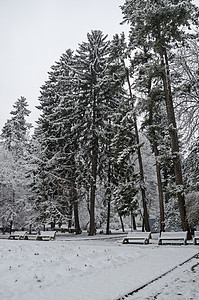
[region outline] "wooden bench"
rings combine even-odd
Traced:
[[[197,240],[199,240],[199,231],[194,231],[193,244],[196,245],[197,245]]]
[[[56,231],[41,231],[38,235],[37,233],[36,240],[54,240],[56,235]]]
[[[186,245],[187,243],[187,238],[188,232],[186,231],[181,231],[177,232],[161,232],[161,235],[159,239],[158,240],[158,245],[162,245],[163,241],[169,241],[171,244],[171,241],[183,241],[183,244]]]
[[[37,238],[38,234],[29,234],[29,233],[25,236],[24,240],[35,240]]]
[[[55,228],[52,229],[55,230],[57,232],[65,233],[66,232],[71,233],[75,233],[76,231],[76,229],[74,228],[58,227],[60,228],[55,227]]]
[[[8,238],[9,239],[16,239],[21,240],[26,239],[27,232],[25,231],[17,231],[12,233],[11,233]]]
[[[122,244],[126,244],[130,243],[131,240],[132,244],[134,241],[134,243],[138,243],[142,242],[144,244],[149,244],[149,240],[151,239],[151,232],[140,232],[134,231],[136,232],[129,232],[127,236],[123,238]]]

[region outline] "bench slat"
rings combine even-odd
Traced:
[[[187,243],[187,238],[188,232],[186,231],[182,231],[178,232],[161,232],[161,236],[158,240],[158,245],[162,245],[162,242],[165,241],[169,241],[173,240],[177,241],[177,240],[181,241],[182,240],[184,245],[188,244]]]
[[[46,239],[50,240],[55,239],[56,231],[41,231],[40,234],[39,233],[36,237],[36,240],[41,240]]]
[[[130,241],[134,242],[142,240],[144,244],[148,244],[149,242],[150,237],[151,239],[151,232],[129,232],[125,238],[124,237],[122,243],[125,244],[129,243]]]
[[[9,237],[7,238],[12,239],[25,239],[25,238],[27,234],[27,232],[25,231],[20,231],[12,233],[11,233]]]
[[[194,231],[193,244],[196,245],[197,245],[197,240],[199,240],[199,231]]]

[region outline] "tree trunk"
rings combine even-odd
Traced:
[[[110,210],[111,206],[110,201],[110,196],[109,196],[107,208],[107,220],[106,233],[107,235],[110,234]]]
[[[164,204],[163,189],[161,172],[160,165],[158,161],[158,158],[159,154],[155,130],[153,126],[153,101],[150,97],[150,101],[149,118],[150,132],[151,141],[153,145],[153,147],[156,163],[156,172],[158,187],[159,200],[160,218],[160,232],[164,231],[165,226],[164,209]],[[152,78],[149,78],[148,85],[148,92],[149,98],[150,96],[152,83]]]
[[[32,224],[30,224],[29,227],[29,234],[33,233],[32,232]]]
[[[165,230],[165,226],[164,209],[164,205],[163,190],[162,185],[161,174],[160,165],[157,160],[158,156],[158,150],[156,142],[154,140],[153,144],[155,157],[156,157],[156,169],[157,179],[158,187],[159,199],[160,217],[160,232],[161,232]]]
[[[73,201],[70,201],[69,208],[69,215],[68,224],[68,228],[71,228],[72,226],[72,216],[73,206],[71,202]]]
[[[9,232],[11,235],[12,231],[13,221],[11,219],[10,224]]]
[[[140,176],[141,186],[140,184],[142,199],[143,211],[144,219],[144,223],[145,229],[148,233],[150,231],[150,227],[148,218],[148,214],[146,196],[144,184],[145,180],[144,179],[144,172],[143,168],[142,157],[139,145],[139,135],[137,125],[137,120],[135,114],[134,115],[134,126],[136,138],[136,142],[138,146],[137,154],[138,156],[139,168],[140,172]],[[125,67],[125,63],[123,62],[126,71],[126,75],[128,86],[129,92],[131,100],[133,101],[133,97],[131,87],[128,68]]]
[[[163,171],[162,169],[163,174],[163,178],[164,178],[163,182],[164,182],[163,186],[164,192],[164,200],[165,204],[168,204],[169,200],[169,193],[166,188],[168,185],[169,179],[168,181],[169,177],[167,168],[163,167]]]
[[[97,139],[95,131],[93,131],[93,144],[91,156],[91,180],[90,199],[90,224],[89,235],[91,236],[96,234],[95,221],[95,198],[96,186],[97,172],[97,168],[98,150],[98,139]],[[96,120],[95,102],[94,100],[93,109],[93,126],[95,126]],[[94,98],[95,100],[95,95]]]
[[[133,227],[133,230],[136,230],[137,229],[136,226],[135,216],[132,214],[131,213]]]
[[[144,218],[143,216],[142,223],[142,232],[144,232],[145,226]]]
[[[110,162],[109,160],[108,173],[108,196],[107,211],[107,219],[106,234],[108,235],[110,232],[110,218],[111,202],[111,195],[110,191],[111,177],[111,167]]]
[[[171,148],[173,159],[175,178],[177,189],[178,203],[181,220],[182,228],[185,232],[186,231],[190,232],[189,225],[186,217],[185,200],[183,186],[182,174],[180,154],[179,151],[179,147],[176,122],[174,110],[173,106],[173,102],[171,90],[170,78],[168,61],[166,49],[163,49],[163,47],[160,47],[160,51],[159,52],[161,61],[162,73],[162,77],[165,94],[165,100],[166,104],[167,114],[169,129],[170,140],[171,144]]]
[[[93,103],[92,108],[92,128],[93,126],[92,133],[92,143],[91,162],[91,181],[90,200],[90,224],[89,235],[91,236],[96,234],[95,221],[95,196],[96,188],[97,170],[98,150],[98,139],[96,135],[95,129],[97,116],[96,106],[97,98],[96,100],[95,90],[93,90],[91,94],[91,98]]]
[[[138,150],[137,150],[139,166],[140,173],[141,187],[142,202],[143,208],[143,217],[145,230],[148,232],[150,231],[150,227],[148,217],[147,205],[146,200],[146,196],[144,182],[144,175],[142,159],[140,148],[141,147],[138,146]],[[138,144],[139,145],[139,137],[137,125],[137,121],[135,115],[134,117],[134,123],[136,138],[137,146]]]
[[[73,202],[74,212],[75,226],[76,234],[81,234],[82,232],[81,228],[80,227],[79,219],[78,204],[78,199],[76,187],[74,182],[73,184]]]
[[[76,200],[78,199],[74,200],[74,212],[75,226],[76,234],[81,234],[82,232],[79,221],[79,217],[78,206],[78,200]]]
[[[90,225],[89,234],[90,236],[95,235],[96,231],[95,224],[95,198],[96,186],[97,168],[97,153],[96,149],[93,149],[92,166],[92,175],[91,184],[90,201]]]
[[[122,217],[123,216],[119,215],[120,220],[122,229],[122,232],[125,232],[124,225],[122,218]]]

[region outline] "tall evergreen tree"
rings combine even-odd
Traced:
[[[75,103],[73,97],[71,79],[73,75],[73,71],[71,71],[72,52],[69,48],[61,57],[59,62],[52,66],[52,70],[49,74],[49,79],[41,89],[40,104],[39,108],[42,113],[38,122],[38,126],[35,131],[35,135],[38,139],[41,151],[40,152],[38,162],[39,165],[36,176],[37,180],[33,186],[39,192],[37,204],[39,211],[43,206],[44,212],[48,207],[48,212],[52,206],[57,208],[57,221],[60,215],[71,218],[71,208],[74,208],[76,232],[80,232],[77,207],[76,174],[75,156],[77,143],[75,134],[73,133],[75,113],[74,112]],[[54,215],[54,207],[48,219]],[[40,192],[36,187],[38,184],[41,185]]]
[[[10,222],[10,226],[21,227],[26,225],[28,214],[26,210],[30,209],[28,201],[28,186],[29,180],[26,176],[26,158],[29,145],[29,129],[31,128],[31,124],[27,122],[26,118],[29,116],[30,112],[27,107],[28,105],[25,97],[20,97],[15,103],[11,112],[12,117],[7,121],[2,130],[2,134],[1,135],[2,139],[0,147],[1,164],[0,181],[1,179],[0,190],[0,204],[1,202],[0,216],[3,226],[8,226]]]
[[[139,177],[135,170],[135,164],[137,148],[136,138],[135,134],[133,130],[134,126],[134,121],[133,110],[131,101],[128,97],[125,102],[124,99],[120,104],[120,108],[119,108],[114,121],[115,130],[115,134],[112,141],[113,159],[113,173],[112,184],[114,192],[114,201],[116,209],[120,217],[130,215],[134,218],[137,214],[138,208],[138,196],[137,196],[139,189]]]
[[[185,180],[185,189],[186,193],[197,192],[199,192],[199,136],[190,147],[188,156],[184,159],[183,165],[183,169]]]
[[[129,68],[127,67],[125,62],[127,58],[130,58],[129,52],[126,45],[124,32],[120,37],[117,35],[114,36],[112,44],[112,53],[113,57],[117,58],[118,62],[118,63],[123,71],[123,75],[127,84],[127,94],[129,95],[130,103],[132,110],[134,123],[132,124],[133,126],[132,131],[134,129],[137,146],[137,153],[139,165],[140,181],[140,187],[142,200],[143,212],[143,224],[146,230],[150,232],[149,219],[148,221],[149,216],[148,215],[147,202],[145,188],[145,182],[143,166],[141,150],[139,144],[140,144],[138,127],[137,122],[136,107],[135,102],[135,98],[132,91],[132,87]]]
[[[183,190],[183,186],[181,164],[176,122],[173,104],[172,85],[170,74],[170,58],[168,55],[168,49],[174,47],[175,43],[182,42],[187,36],[185,28],[190,28],[191,24],[198,24],[198,9],[189,1],[178,1],[174,0],[166,1],[156,1],[152,0],[148,1],[132,0],[126,0],[124,4],[121,8],[124,15],[124,22],[128,22],[130,25],[130,43],[132,48],[140,46],[144,47],[146,45],[150,47],[159,58],[159,64],[161,68],[161,75],[165,96],[165,103],[167,110],[167,114],[172,154],[173,154],[173,160],[176,184],[176,191],[178,198],[178,202],[182,226],[183,230],[188,230],[189,226],[186,217],[185,202]]]
[[[138,104],[138,108],[143,117],[141,128],[144,129],[147,136],[151,144],[152,150],[155,156],[156,164],[156,171],[159,197],[160,219],[160,230],[164,231],[165,222],[164,211],[164,192],[166,199],[167,192],[165,191],[163,181],[164,181],[163,170],[168,170],[168,165],[166,162],[169,155],[169,139],[168,134],[165,129],[168,125],[166,115],[166,111],[163,100],[164,100],[164,93],[162,85],[161,86],[160,68],[157,60],[152,60],[150,49],[144,47],[136,51],[132,60],[132,64],[135,76],[134,83],[134,87],[139,95],[137,98]],[[169,160],[169,170],[173,166],[171,160]]]
[[[90,215],[90,226],[89,235],[95,234],[95,202],[97,185],[100,180],[106,189],[110,191],[110,180],[111,175],[110,166],[112,155],[111,145],[113,136],[113,116],[116,112],[118,108],[124,93],[123,89],[124,77],[119,71],[118,62],[111,57],[110,52],[110,42],[106,38],[101,31],[93,31],[88,35],[88,41],[79,45],[79,48],[73,57],[68,51],[61,57],[60,61],[53,66],[48,80],[41,90],[40,104],[39,108],[42,113],[34,135],[38,138],[41,150],[38,161],[39,165],[36,178],[42,180],[37,180],[35,187],[39,194],[38,208],[42,206],[46,210],[46,203],[53,200],[57,201],[58,195],[62,198],[73,199],[74,207],[76,207],[77,201],[77,194],[88,198],[88,204]],[[105,196],[108,204],[108,215],[110,215],[110,193],[105,192]],[[37,184],[42,184],[39,190]],[[67,210],[70,210],[70,202]]]
[[[13,110],[10,113],[12,116],[5,124],[2,130],[2,132],[1,136],[4,140],[4,144],[7,148],[9,150],[16,153],[16,157],[18,157],[22,156],[23,152],[24,152],[28,142],[28,139],[29,129],[33,126],[25,120],[29,116],[30,112],[27,107],[29,106],[25,97],[21,97],[15,102],[13,106]]]
[[[88,233],[91,235],[95,234],[95,203],[97,179],[100,171],[103,167],[102,163],[107,152],[107,145],[109,138],[111,116],[112,112],[117,105],[118,100],[114,95],[118,92],[112,87],[116,87],[115,81],[113,79],[109,66],[109,52],[110,42],[106,40],[107,36],[104,36],[101,31],[93,31],[87,35],[88,41],[80,44],[75,57],[75,70],[74,84],[76,91],[76,100],[77,98],[76,112],[79,117],[78,125],[80,134],[79,139],[80,152],[79,153],[79,159],[83,164],[84,172],[81,173],[85,176],[83,181],[89,195],[90,228]]]

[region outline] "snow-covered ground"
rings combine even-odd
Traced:
[[[199,246],[187,245],[188,246],[172,245],[168,245],[158,246],[155,239],[150,245],[122,245],[122,237],[115,239],[95,239],[101,235],[90,239],[84,236],[72,236],[69,234],[59,234],[55,241],[37,241],[29,240],[25,241],[0,239],[0,300],[69,300],[112,300],[119,299],[123,296],[153,280],[157,277],[177,266],[176,269],[166,275],[125,299],[199,299],[199,256],[180,266],[179,265],[199,252]]]

